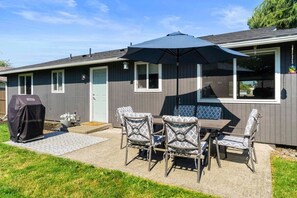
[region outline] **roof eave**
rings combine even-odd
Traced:
[[[69,67],[83,66],[97,64],[112,62],[114,62],[126,60],[126,59],[121,58],[117,57],[113,57],[113,58],[100,59],[100,60],[87,61],[71,63],[62,64],[45,66],[43,67],[27,68],[22,68],[5,71],[0,71],[0,75],[5,75],[19,73],[37,71],[51,69],[55,69]]]
[[[262,39],[258,39],[242,41],[225,43],[219,44],[217,44],[223,47],[230,48],[248,47],[251,46],[255,46],[271,44],[281,43],[288,42],[297,41],[297,35],[289,35],[291,36],[274,37]]]

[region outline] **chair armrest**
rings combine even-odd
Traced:
[[[205,133],[207,134],[200,140],[203,141],[207,141],[210,137],[211,133],[207,132],[209,133]]]
[[[160,134],[163,135],[164,131],[164,129],[162,129],[158,131],[152,133],[152,135],[156,135]]]
[[[222,134],[235,136],[244,137],[250,137],[250,135],[240,134],[236,133],[222,132]]]

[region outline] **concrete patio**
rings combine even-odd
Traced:
[[[160,160],[149,173],[147,169],[147,161],[139,159],[134,159],[127,167],[124,164],[125,149],[120,149],[120,129],[109,129],[104,131],[93,133],[88,135],[100,137],[108,138],[108,141],[102,142],[61,156],[63,157],[91,164],[95,166],[118,170],[137,176],[153,180],[160,183],[177,186],[193,190],[224,197],[272,197],[272,185],[271,176],[270,153],[273,149],[269,145],[263,144],[256,144],[256,148],[258,160],[258,164],[256,164],[256,172],[254,175],[244,162],[246,157],[235,152],[231,154],[229,154],[227,159],[221,160],[222,164],[222,168],[219,169],[215,159],[212,159],[212,164],[210,172],[205,167],[199,185],[196,181],[196,173],[191,168],[185,169],[172,169],[168,177],[164,177],[164,163],[161,152],[155,156]],[[134,158],[139,151],[135,149],[129,149],[129,159]]]

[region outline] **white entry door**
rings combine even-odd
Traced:
[[[104,122],[108,122],[108,88],[107,84],[108,82],[107,71],[107,67],[100,67],[96,68],[91,68],[91,96],[91,120],[94,121]]]

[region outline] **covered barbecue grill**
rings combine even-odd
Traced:
[[[9,103],[8,108],[8,119],[10,134],[10,139],[15,142],[25,142],[43,137],[43,131],[45,115],[45,108],[42,104],[40,98],[36,95],[13,95]]]

